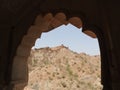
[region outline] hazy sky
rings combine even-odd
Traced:
[[[79,53],[82,52],[84,52],[91,55],[98,55],[99,53],[99,49],[98,40],[96,39],[94,39],[88,36],[83,33],[82,33],[81,29],[76,28],[76,27],[70,24],[66,25],[68,26],[63,25],[51,31],[46,33],[42,33],[41,38],[36,40],[36,42],[34,48],[49,47],[47,46],[52,47],[58,46],[62,44],[68,47],[72,50]]]

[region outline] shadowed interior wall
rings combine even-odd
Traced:
[[[61,12],[65,13],[66,17],[66,21],[68,21],[72,16],[79,17],[81,20],[83,25],[83,31],[88,30],[92,30],[97,33],[96,34],[98,38],[100,46],[101,54],[101,60],[102,66],[101,64],[102,72],[102,82],[104,86],[104,90],[119,90],[120,88],[120,66],[120,57],[119,53],[120,49],[120,37],[119,33],[120,25],[119,26],[120,17],[119,19],[120,14],[119,10],[120,6],[119,4],[120,2],[119,0],[115,1],[111,0],[107,1],[101,0],[90,0],[92,1],[86,0],[76,0],[78,1],[72,0],[63,0],[65,1],[57,0],[51,0],[53,1],[47,0],[34,0],[36,1],[30,0],[23,0],[25,1],[17,0],[1,0],[0,3],[0,13],[1,11],[0,18],[0,40],[2,41],[0,45],[0,89],[3,90],[13,90],[14,84],[14,80],[12,76],[13,75],[12,72],[14,65],[13,61],[16,59],[14,58],[18,53],[20,54],[17,50],[23,47],[19,47],[25,35],[27,35],[27,32],[31,26],[34,26],[34,21],[36,16],[40,14],[43,16],[50,12],[54,15],[55,17],[56,13]],[[51,28],[51,29],[56,27],[48,27]]]

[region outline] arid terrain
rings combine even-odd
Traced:
[[[70,50],[66,47],[62,45],[60,46],[59,46],[51,48],[48,47],[39,49],[31,50],[31,54],[29,58],[28,59],[29,75],[29,79],[28,86],[26,86],[24,90],[102,90],[102,86],[100,82],[101,81],[100,70],[100,57],[99,55],[91,56],[84,53],[77,53]]]

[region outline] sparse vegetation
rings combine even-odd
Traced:
[[[66,64],[66,69],[70,77],[73,76],[73,71],[71,69],[69,63],[68,65],[68,60]]]
[[[98,56],[90,56],[83,53],[84,54],[80,54],[70,51],[68,48],[64,47],[57,47],[53,48],[43,48],[36,51],[35,50],[31,51],[32,53],[31,57],[30,55],[28,66],[29,66],[29,79],[28,86],[23,90],[102,90],[102,86],[100,83],[100,77],[101,79],[100,72],[100,57]]]

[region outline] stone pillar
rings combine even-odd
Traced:
[[[42,32],[43,27],[42,29],[42,27],[38,27],[34,25],[35,26],[31,26],[28,31],[27,35],[24,36],[22,41],[21,42],[21,43],[18,47],[18,48],[16,52],[16,57],[15,55],[12,69],[12,79],[11,83],[13,86],[14,87],[13,90],[23,90],[26,85],[27,85],[28,79],[28,61],[27,61],[30,54],[31,49],[35,42],[38,37],[40,37],[40,36]]]

